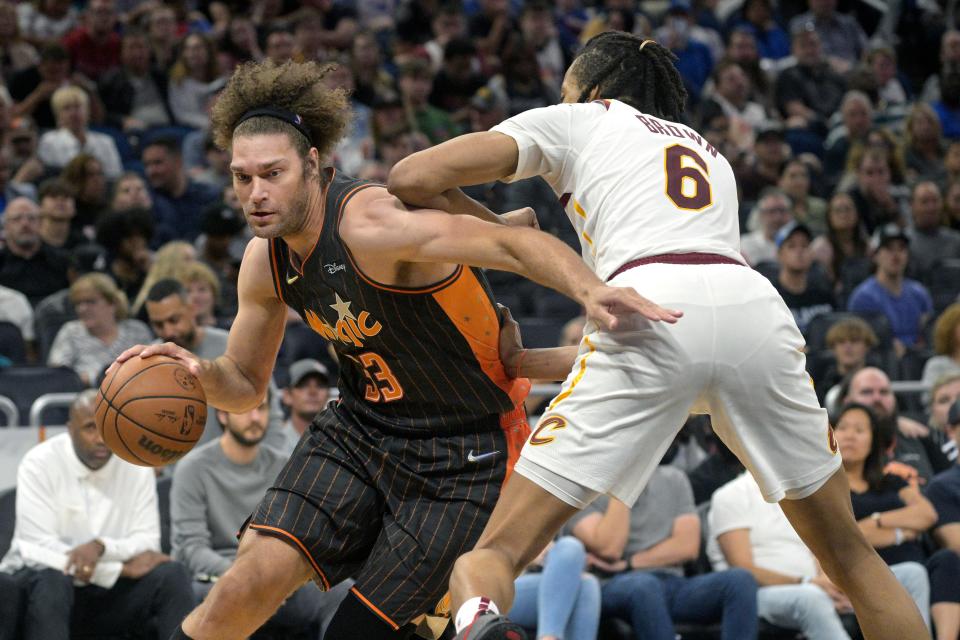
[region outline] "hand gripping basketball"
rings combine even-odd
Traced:
[[[99,390],[95,414],[95,422],[103,440],[117,456],[133,464],[156,467],[172,463],[188,452],[202,436],[207,415],[206,395],[198,379],[188,368],[183,360],[165,355],[151,355],[145,348],[136,355],[130,356],[126,353],[108,371]]]

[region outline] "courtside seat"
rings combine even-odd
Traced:
[[[38,397],[47,393],[76,392],[83,390],[85,386],[76,373],[71,369],[63,367],[27,366],[15,366],[0,370],[0,395],[10,397],[17,406],[22,423],[29,418],[31,406]],[[51,424],[65,424],[65,419],[58,422],[51,417]],[[63,416],[57,416],[58,421]]]
[[[0,356],[4,356],[16,365],[22,365],[26,363],[26,345],[19,327],[12,323],[7,321],[0,321]]]

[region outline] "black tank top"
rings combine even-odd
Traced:
[[[411,435],[466,433],[500,429],[499,415],[512,410],[522,398],[521,384],[507,377],[498,355],[499,319],[489,285],[480,270],[459,265],[449,277],[427,287],[409,288],[375,282],[358,268],[339,234],[339,224],[348,201],[362,189],[383,186],[333,173],[327,189],[323,227],[317,244],[297,270],[290,258],[290,249],[281,238],[270,239],[269,248],[273,279],[278,296],[318,333],[333,344],[339,359],[341,407],[346,409],[362,423]]]

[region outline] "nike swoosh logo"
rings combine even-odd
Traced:
[[[294,276],[285,278],[288,285],[292,285],[294,283],[298,280],[300,276],[298,275],[294,275]]]
[[[499,451],[496,451],[483,454],[475,455],[473,451],[474,450],[470,450],[467,457],[467,460],[472,463],[479,462],[494,456],[500,453]]]

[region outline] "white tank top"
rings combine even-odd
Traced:
[[[523,112],[491,129],[513,137],[520,149],[517,172],[503,181],[508,182],[540,175],[552,186],[580,238],[583,258],[604,281],[623,265],[635,259],[657,255],[698,252],[718,254],[745,263],[739,251],[739,207],[734,174],[727,160],[699,134],[686,126],[650,116],[614,99],[581,104],[562,104]]]

